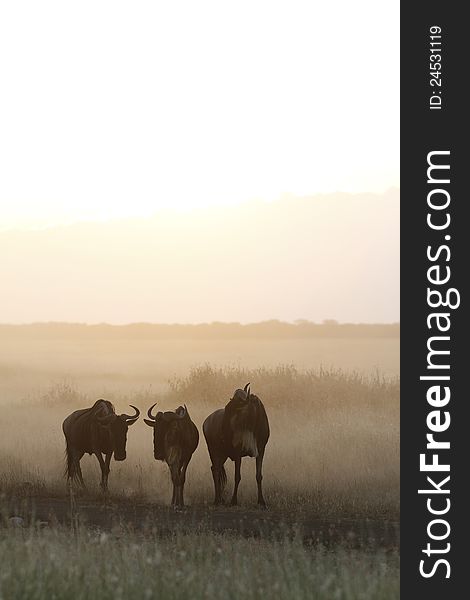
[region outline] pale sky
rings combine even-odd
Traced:
[[[101,223],[79,223],[41,230],[0,232],[0,322],[21,323],[39,321],[54,321],[127,323],[144,321],[171,323],[226,321],[255,322],[273,318],[288,321],[304,318],[318,322],[328,318],[346,322],[394,322],[399,320],[399,195],[396,189],[384,194],[332,194],[298,198],[292,196],[276,202],[251,202],[229,207],[210,208],[181,213],[161,212],[157,216],[117,220]]]
[[[381,192],[399,185],[399,1],[240,0],[130,1],[83,0],[79,2],[14,0],[0,5],[0,229],[39,227],[77,221],[151,215],[164,206],[180,209],[239,203],[252,199],[273,200],[286,193],[306,195],[322,192]]]

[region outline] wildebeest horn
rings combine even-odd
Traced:
[[[150,419],[154,421],[156,420],[156,416],[153,416],[151,412],[154,407],[155,407],[157,403],[155,403],[148,409],[148,413],[147,414],[149,418]]]
[[[250,383],[247,383],[244,388],[245,393],[246,391],[247,397],[247,399],[250,395]]]
[[[183,410],[178,413],[179,418],[182,418],[186,417],[188,413],[186,405],[185,404]]]
[[[133,422],[137,420],[140,415],[140,410],[136,407],[132,405],[129,405],[130,407],[134,409],[136,414],[132,416],[130,415],[124,414],[120,415],[126,418],[126,421],[131,421]]]

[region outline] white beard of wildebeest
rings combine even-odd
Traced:
[[[242,453],[250,457],[258,457],[258,450],[254,432],[248,429],[240,422],[235,414],[230,420],[231,428],[233,433],[232,438],[232,445],[236,448],[240,448]]]
[[[178,431],[178,422],[173,422],[168,424],[167,429],[165,436],[165,447],[166,461],[168,465],[172,465],[174,463],[180,463],[182,456],[182,450],[180,442],[179,444]]]
[[[172,445],[172,446],[167,447],[167,453],[166,460],[167,464],[171,466],[171,465],[175,463],[179,463],[181,460],[181,456],[182,452],[180,447],[176,445]]]

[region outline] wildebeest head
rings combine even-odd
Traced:
[[[248,382],[243,389],[237,389],[227,405],[225,407],[222,429],[225,443],[250,456],[257,456],[258,452],[254,432],[256,426],[257,416],[257,411],[255,398],[250,392],[250,385]]]
[[[143,420],[148,426],[153,427],[154,457],[157,460],[166,460],[171,463],[171,457],[166,456],[165,451],[165,445],[167,449],[177,446],[172,442],[177,442],[178,438],[178,433],[181,426],[189,420],[189,415],[186,406],[180,406],[174,411],[165,411],[167,412],[158,411],[155,417],[152,413],[152,409],[156,406],[156,403],[148,409],[148,419]]]
[[[98,423],[107,428],[110,434],[114,451],[114,459],[117,461],[122,461],[126,459],[126,447],[128,427],[135,423],[139,417],[140,413],[139,409],[132,405],[129,406],[135,410],[135,415],[129,415],[125,414],[117,415],[113,412],[104,416],[97,416]]]

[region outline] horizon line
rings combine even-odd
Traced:
[[[45,326],[74,326],[97,327],[101,326],[114,327],[147,326],[180,327],[192,327],[228,325],[233,326],[247,327],[255,325],[261,325],[270,324],[296,326],[308,325],[337,327],[335,326],[395,326],[400,325],[400,321],[378,322],[341,322],[334,319],[324,319],[320,322],[302,318],[292,321],[283,320],[277,319],[268,319],[260,321],[245,322],[233,321],[189,322],[172,322],[132,321],[124,323],[113,323],[102,321],[98,322],[70,321],[44,321],[18,322],[12,323],[0,322],[0,328],[5,326],[12,327]]]

